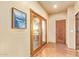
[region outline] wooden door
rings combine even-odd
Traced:
[[[66,24],[65,20],[57,20],[56,23],[56,41],[57,43],[61,43],[65,44],[66,42]]]
[[[42,44],[41,43],[41,26],[42,28],[41,23],[41,19],[39,15],[32,11],[31,12],[31,29],[30,27],[31,31],[31,34],[30,32],[31,38],[31,55],[33,56],[40,48]]]
[[[77,13],[76,16],[76,49],[79,50],[79,13]]]
[[[33,10],[30,10],[30,15],[31,17],[30,17],[30,51],[32,52],[30,53],[32,57],[35,54],[47,43],[47,23],[46,20],[43,17],[37,14],[36,12],[34,12]],[[45,20],[44,26],[45,28],[44,28],[44,32],[43,29],[42,29],[43,27],[42,27],[42,24],[43,24],[42,22],[43,22],[42,20]],[[43,36],[42,35],[44,34],[44,38],[42,38]],[[43,44],[43,41],[44,41],[44,44]],[[45,34],[44,33],[45,33]],[[45,39],[44,39],[45,38]]]

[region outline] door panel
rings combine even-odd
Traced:
[[[79,13],[77,13],[76,18],[76,49],[79,50]]]
[[[47,25],[46,24],[47,24],[46,21],[44,23],[42,27],[42,20],[43,20],[43,17],[40,16],[36,13],[34,11],[31,10],[31,14],[30,15],[31,15],[31,20],[30,20],[30,38],[31,38],[30,43],[31,46],[30,46],[30,50],[31,50],[31,56],[32,56],[35,54],[43,47],[43,45],[45,45],[47,43],[47,39],[45,37],[47,37],[47,33],[46,32],[47,31],[47,28],[46,27]],[[43,29],[43,28],[45,28]],[[44,44],[43,43],[44,42]],[[44,27],[43,27],[44,26]],[[42,36],[43,35],[43,36]]]
[[[64,43],[65,45],[66,41],[65,43],[66,39],[66,27],[65,20],[57,20],[56,23],[56,42],[59,43]]]
[[[31,55],[33,55],[38,51],[41,46],[41,43],[40,45],[41,41],[40,42],[41,38],[41,21],[39,16],[33,12],[31,12],[31,34],[30,32],[31,36]]]
[[[40,45],[39,43],[40,37],[40,22],[39,17],[34,17],[33,20],[33,33],[32,34],[34,38],[33,39],[34,43],[33,41],[33,47],[34,49],[32,50],[36,50]]]

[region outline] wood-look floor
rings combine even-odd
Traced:
[[[67,48],[66,45],[62,44],[57,44],[49,43],[41,49],[38,53],[33,56],[34,57],[74,57],[79,56],[79,53],[75,50]]]

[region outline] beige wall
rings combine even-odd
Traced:
[[[66,36],[67,39],[66,40],[68,48],[76,49],[75,48],[75,19],[74,10],[74,6],[70,7],[67,9],[67,20],[66,24],[67,28],[66,26],[66,32],[67,30],[66,34],[67,38]]]
[[[20,1],[22,2],[0,2],[0,56],[30,56],[30,7],[32,9],[39,14],[47,19],[48,17],[47,13],[45,12],[43,8],[41,8],[41,6],[36,2],[24,2]],[[11,19],[12,21],[11,16],[11,8],[14,7],[26,13],[27,15],[27,29],[17,30],[12,31],[11,26]]]
[[[74,8],[75,10],[75,15],[78,11],[79,13],[79,2],[78,0],[75,4]]]
[[[50,15],[48,25],[49,25],[48,29],[49,27],[48,32],[48,42],[56,42],[56,20],[63,20],[67,18],[67,13],[65,12],[60,12],[62,13],[58,13],[56,14]]]

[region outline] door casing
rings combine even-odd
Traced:
[[[30,54],[32,57],[35,53],[36,55],[36,51],[37,53],[43,46],[47,44],[47,20],[43,17],[38,14],[31,9],[30,10]],[[31,35],[33,30],[32,27],[32,25],[31,24],[33,19],[31,18],[33,17],[32,14],[32,13],[38,16],[39,17],[41,22],[39,23],[41,24],[40,35],[41,36],[40,39],[40,47],[38,48],[33,52],[33,42],[32,35]],[[45,44],[42,45],[42,19],[44,19],[46,23],[46,40]]]
[[[56,20],[56,43],[63,43],[66,44],[66,20],[64,19],[64,20]],[[61,29],[61,31],[58,31],[58,28],[57,27],[59,27]],[[58,38],[58,34],[60,38]],[[63,26],[64,28],[62,28]],[[61,34],[63,34],[62,36]],[[58,25],[57,25],[58,24]],[[63,29],[63,30],[62,30]],[[63,31],[63,32],[62,32]],[[61,37],[60,36],[61,36]],[[61,38],[61,39],[60,39]],[[60,42],[59,42],[60,41]]]

